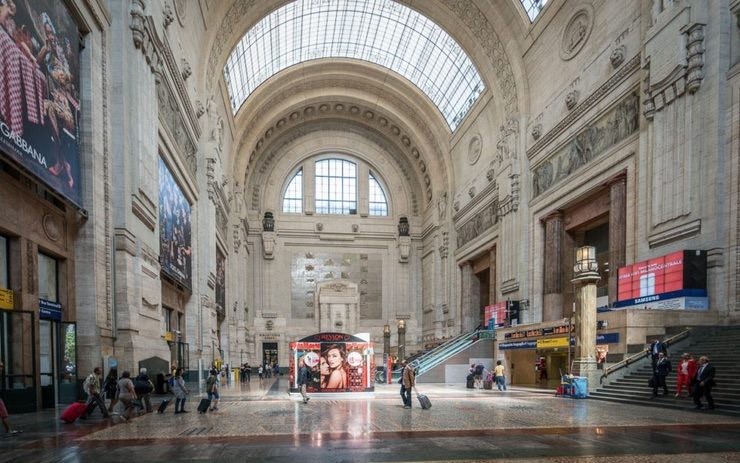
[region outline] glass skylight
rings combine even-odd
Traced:
[[[531,22],[533,22],[538,15],[544,7],[548,0],[520,0]]]
[[[295,64],[314,59],[327,58],[351,58],[368,61],[389,68],[409,80],[428,96],[438,108],[452,130],[456,128],[485,88],[478,72],[469,57],[453,38],[432,21],[407,7],[390,0],[298,0],[270,13],[246,33],[231,52],[224,69],[225,77],[234,114],[258,86],[275,74]]]

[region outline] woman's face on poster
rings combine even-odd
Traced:
[[[329,372],[329,367],[325,357],[321,355],[320,362],[320,371],[321,375],[327,375],[331,372]]]
[[[336,348],[331,348],[327,353],[327,362],[330,368],[335,369],[341,365],[343,360],[340,350]]]

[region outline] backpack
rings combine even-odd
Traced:
[[[174,376],[171,376],[168,380],[168,384],[170,388],[174,387],[175,382],[174,380]]]
[[[87,377],[83,384],[83,391],[86,393],[90,392],[89,391],[89,389],[92,383],[92,375],[91,375]]]
[[[217,381],[217,380],[216,376],[212,375],[207,379],[206,386],[207,384],[207,392],[213,392],[213,388]]]

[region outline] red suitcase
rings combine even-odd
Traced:
[[[61,420],[67,423],[72,423],[87,412],[87,405],[82,402],[75,402],[70,405],[64,410],[60,416]]]

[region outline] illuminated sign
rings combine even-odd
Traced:
[[[564,347],[568,347],[568,337],[557,337],[555,338],[549,338],[541,339],[537,340],[536,344],[537,348],[551,348]]]
[[[706,290],[706,251],[679,251],[656,258],[619,268],[618,273],[618,301],[631,301],[631,304],[641,304],[661,299],[660,294],[674,293],[674,298],[685,294],[678,293],[685,290]],[[705,296],[705,294],[691,294],[695,296]]]

